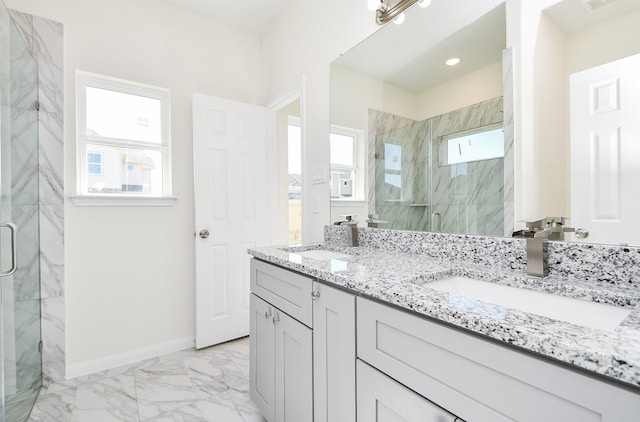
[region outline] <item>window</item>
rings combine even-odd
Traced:
[[[169,142],[170,132],[170,92],[166,89],[84,72],[77,72],[77,124],[78,146],[78,192],[79,196],[110,197],[167,197],[171,194]]]
[[[336,127],[331,128],[330,139],[331,186],[331,197],[335,199],[348,199],[355,200],[364,198],[364,173],[359,170],[363,165],[362,160],[364,160],[364,136],[362,132],[352,129]]]
[[[102,175],[102,154],[98,153],[87,153],[87,173],[91,175]]]
[[[385,193],[385,200],[394,201],[401,201],[403,198],[402,173],[402,148],[400,145],[385,143],[384,146],[384,171]]]
[[[500,158],[504,158],[504,135],[501,122],[500,124],[481,127],[470,131],[450,135],[444,138],[440,145],[439,152],[439,165],[442,166],[472,162]]]
[[[302,153],[302,135],[300,119],[292,116],[288,116],[287,141],[287,158],[288,190],[288,216],[289,244],[298,244],[302,242]]]

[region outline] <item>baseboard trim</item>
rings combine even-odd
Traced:
[[[194,346],[194,337],[188,337],[125,352],[74,364],[67,366],[65,379],[67,380],[126,365],[142,361],[151,358],[195,347]]]

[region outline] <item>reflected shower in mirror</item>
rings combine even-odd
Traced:
[[[406,230],[502,236],[505,228],[504,215],[505,192],[504,185],[504,134],[502,129],[503,103],[501,97],[418,122],[373,110],[369,112],[370,125],[369,146],[375,166],[374,188],[369,197],[369,208],[389,221],[387,228]]]
[[[446,2],[434,2],[429,9],[408,14],[404,24],[385,27],[335,61],[331,67],[331,124],[335,126],[364,131],[367,140],[359,151],[364,157],[363,167],[355,170],[365,177],[363,195],[348,198],[332,193],[332,220],[341,214],[357,214],[362,223],[369,213],[389,222],[381,227],[395,229],[503,236],[513,230],[513,130],[503,131],[503,121],[510,125],[512,110],[504,111],[503,95],[511,96],[510,83],[504,83],[503,70],[511,65],[510,55],[502,62],[506,43],[505,24],[505,7],[502,1],[471,2],[467,0],[453,0]],[[474,135],[488,131],[500,133],[501,151],[478,157],[470,157],[469,143],[471,138],[475,148],[485,145]],[[464,152],[456,162],[443,145],[456,142],[461,153],[463,137],[466,142]]]

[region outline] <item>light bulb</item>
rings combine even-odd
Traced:
[[[418,3],[419,6],[425,8],[431,5],[432,0],[419,0]]]
[[[445,64],[449,66],[454,66],[460,63],[461,59],[456,57],[452,58],[451,58],[447,60],[446,60]]]
[[[370,11],[376,11],[380,8],[381,2],[380,0],[367,0],[367,6]]]
[[[405,15],[406,14],[402,13],[397,16],[397,17],[393,19],[393,22],[398,25],[403,23],[405,19]]]

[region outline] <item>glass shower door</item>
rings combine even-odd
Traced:
[[[10,18],[7,9],[1,4],[0,12],[0,222],[7,223],[0,225],[0,273],[0,292],[2,303],[0,318],[2,330],[0,353],[0,368],[2,396],[0,411],[0,421],[22,422],[27,420],[39,393],[42,381],[40,310],[39,222],[38,153],[38,88],[37,67],[24,40]],[[18,258],[15,273],[10,274],[14,258]],[[14,233],[8,222],[18,227]]]

